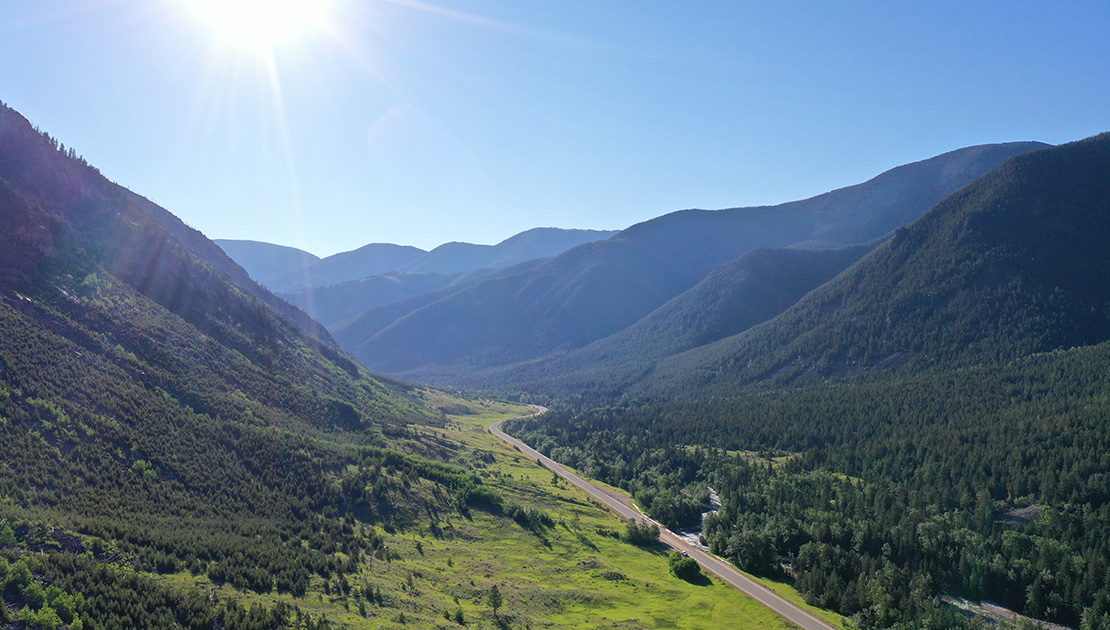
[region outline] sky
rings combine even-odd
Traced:
[[[293,246],[324,256],[377,241],[430,248],[450,240],[492,244],[531,227],[618,229],[676,210],[773,204],[803,198],[866,180],[889,168],[973,144],[1033,140],[1056,144],[1110,131],[1110,3],[999,1],[920,2],[564,0],[5,0],[0,3],[0,99],[97,166],[107,177],[155,201],[212,238],[252,239]]]

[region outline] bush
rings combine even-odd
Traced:
[[[658,526],[652,523],[647,522],[629,521],[626,526],[625,534],[621,538],[624,542],[640,546],[648,546],[656,544],[659,542],[660,531]]]
[[[19,593],[32,582],[32,575],[24,558],[20,560],[10,567],[5,583],[7,589],[15,593]]]
[[[696,579],[701,575],[700,566],[696,560],[683,556],[676,551],[669,556],[670,569],[673,575],[681,579],[689,581]]]

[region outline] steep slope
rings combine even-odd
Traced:
[[[449,286],[459,274],[394,272],[328,286],[307,288],[296,292],[281,294],[284,299],[303,310],[325,326],[329,327],[375,307],[396,302],[417,295],[439,290]]]
[[[814,292],[779,317],[756,329],[666,361],[645,386],[649,392],[722,392],[760,379],[777,382],[886,368],[908,362],[917,365],[995,362],[1049,350],[1098,343],[1110,337],[1110,133],[1085,140],[1018,156],[951,197],[888,241],[843,275]]]
[[[297,268],[269,278],[266,285],[278,292],[291,292],[310,287],[326,286],[346,282],[401,269],[427,252],[418,248],[385,243],[371,243],[358,249],[329,256],[307,267]]]
[[[203,605],[137,574],[185,572],[252,591],[303,594],[312,581],[358,569],[349,559],[371,551],[375,540],[358,523],[415,521],[433,510],[457,510],[477,480],[463,470],[421,457],[443,452],[438,441],[417,436],[406,427],[439,423],[439,416],[410,401],[402,385],[372,378],[326,337],[312,335],[269,303],[310,323],[304,315],[256,285],[213,244],[162,209],[112,183],[11,110],[0,105],[0,471],[0,549],[3,568],[34,551],[33,573],[62,585],[90,627],[249,627],[232,621],[235,611],[204,596]],[[40,576],[9,583],[5,600],[28,614],[44,614],[34,599]]]
[[[229,256],[249,273],[251,277],[264,286],[268,279],[296,269],[301,269],[318,262],[320,258],[308,252],[296,248],[249,240],[216,239],[212,240]]]
[[[863,184],[780,206],[712,211],[686,210],[635,225],[607,240],[579,246],[526,273],[496,281],[480,282],[411,313],[370,337],[359,340],[345,334],[343,344],[373,369],[421,378],[434,374],[449,375],[536,358],[556,351],[572,349],[621,330],[703,279],[712,269],[753,249],[819,240],[829,245],[858,243],[874,239],[928,210],[933,204],[1013,155],[1044,146],[1036,142],[972,147],[893,169]]]
[[[750,252],[716,269],[697,285],[677,296],[624,330],[569,352],[480,374],[465,382],[500,385],[551,395],[589,391],[617,392],[633,383],[661,359],[740,333],[781,313],[810,291],[825,283],[871,250],[872,244],[831,250],[761,249]]]

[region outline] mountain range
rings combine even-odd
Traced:
[[[487,370],[470,377],[492,383],[509,383],[526,390],[551,395],[600,390],[615,395],[640,381],[663,359],[734,335],[774,317],[794,304],[806,294],[834,277],[868,252],[875,245],[865,244],[835,249],[757,249],[715,269],[697,285],[673,298],[629,327],[579,348],[526,362]]]
[[[277,292],[288,293],[349,282],[374,276],[392,273],[456,274],[485,269],[500,269],[530,260],[554,256],[580,244],[605,239],[616,233],[612,231],[548,228],[535,228],[517,234],[494,245],[485,245],[457,242],[446,243],[428,251],[414,247],[383,243],[372,243],[351,251],[338,253],[322,259],[295,248],[253,241],[227,240],[214,240],[260,283]]]
[[[775,206],[714,211],[682,210],[631,227],[606,240],[582,245],[535,266],[462,286],[458,290],[373,309],[331,327],[338,341],[373,369],[410,378],[462,382],[478,372],[570,351],[622,331],[705,279],[712,270],[758,248],[834,248],[872,241],[917,218],[936,203],[1014,155],[1045,146],[1036,142],[973,146],[888,171],[867,182],[808,199]]]
[[[677,583],[658,593],[613,585],[649,584],[667,571],[665,557],[622,541],[620,520],[549,478],[551,473],[486,432],[487,424],[533,410],[522,405],[464,398],[371,374],[341,349],[318,323],[256,283],[216,245],[155,204],[119,186],[14,111],[0,103],[0,628],[172,628],[210,630],[527,626],[581,627],[624,620],[631,607],[649,607],[669,627],[700,627],[726,609],[747,628],[787,627],[781,619],[734,591],[708,593],[696,584]],[[569,594],[587,604],[577,611],[551,607]],[[691,615],[673,609],[676,599],[708,612]]]

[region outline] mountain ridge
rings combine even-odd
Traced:
[[[580,244],[611,237],[616,231],[540,227],[530,229],[507,238],[493,246],[459,242],[444,243],[428,251],[416,247],[386,243],[370,243],[359,248],[291,266],[287,262],[290,252],[283,246],[247,241],[224,241],[253,268],[252,277],[277,292],[288,293],[340,284],[373,276],[394,273],[423,273],[454,274],[483,269],[502,269],[530,260],[551,257]],[[244,243],[258,243],[244,248]]]
[[[778,382],[892,367],[912,360],[921,363],[1001,360],[1053,349],[1100,342],[1110,337],[1106,298],[1110,291],[1110,261],[1103,243],[1110,241],[1105,215],[1110,193],[1110,133],[1015,157],[896,233],[848,271],[807,296],[777,318],[741,334],[668,360],[645,387],[647,391],[683,372],[712,380],[720,379],[722,389],[735,389],[736,384],[766,380]]]
[[[319,261],[319,257],[309,252],[297,248],[252,240],[230,239],[212,239],[230,257],[246,270],[251,277],[261,284],[270,277],[306,267]]]
[[[361,340],[342,333],[343,344],[372,369],[416,379],[435,374],[436,382],[450,382],[451,376],[527,360],[579,347],[625,328],[703,279],[710,271],[752,249],[786,246],[819,238],[828,242],[849,244],[874,239],[898,227],[906,217],[916,217],[955,190],[1012,155],[1045,146],[1040,143],[1011,143],[970,147],[891,169],[863,183],[804,200],[779,205],[714,211],[683,210],[637,224],[606,240],[576,247],[514,278],[479,283],[427,304]],[[357,317],[344,323],[347,332],[358,327]]]
[[[567,391],[587,392],[600,387],[605,391],[615,392],[631,385],[664,358],[731,336],[778,315],[806,294],[838,274],[872,249],[876,244],[866,244],[838,249],[756,249],[713,270],[704,280],[668,301],[629,327],[574,350],[477,374],[462,380],[463,384],[523,389],[537,394],[554,395]]]

